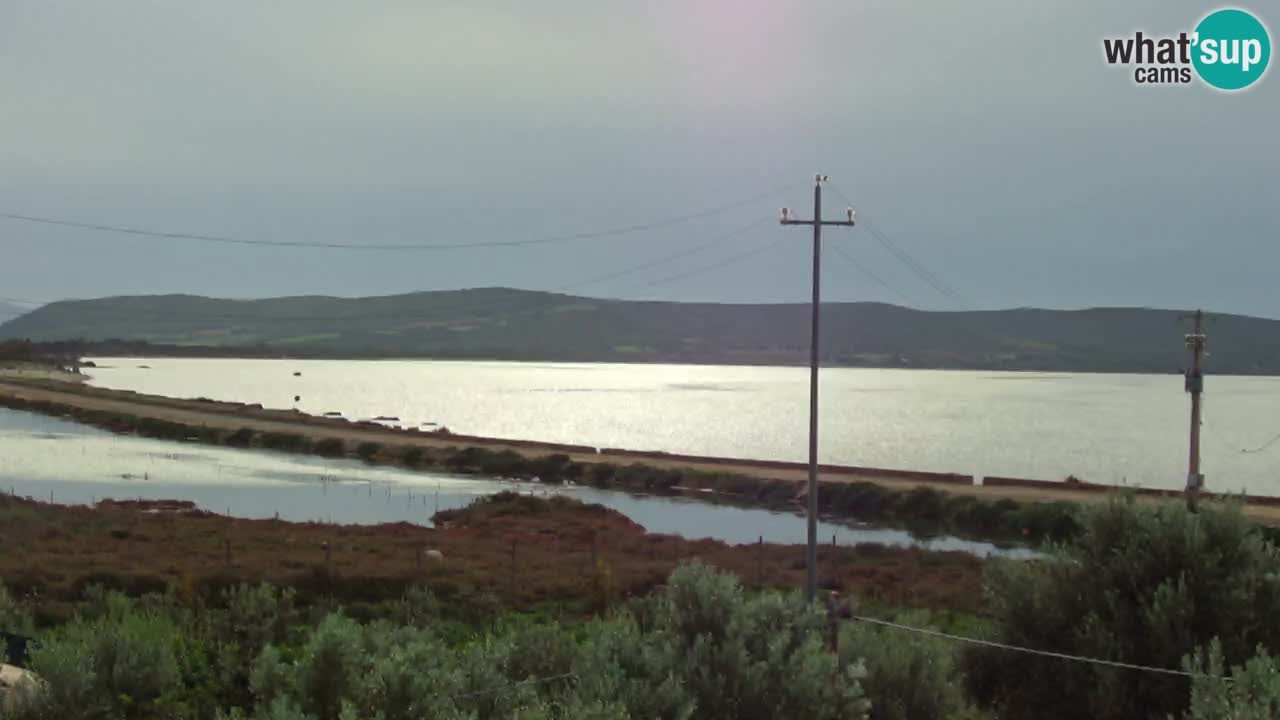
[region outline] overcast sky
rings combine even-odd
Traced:
[[[1198,2],[848,2],[736,0],[381,2],[186,2],[5,0],[0,6],[0,212],[248,239],[364,243],[494,242],[627,226],[712,209],[786,186],[786,190],[707,218],[648,232],[530,247],[405,253],[246,247],[144,238],[0,220],[0,297],[33,299],[183,292],[230,297],[312,294],[358,295],[500,285],[620,297],[744,301],[802,301],[808,298],[808,237],[804,229],[782,230],[774,219],[784,203],[808,216],[813,172],[825,172],[865,218],[956,292],[943,298],[861,229],[827,234],[893,289],[886,289],[829,252],[823,294],[830,300],[874,299],[942,309],[1124,305],[1195,307],[1279,317],[1280,81],[1274,69],[1254,89],[1229,95],[1198,86],[1142,87],[1102,59],[1102,37],[1187,30],[1215,5]],[[668,264],[587,286],[585,282],[669,255],[766,218],[749,231]],[[716,270],[697,271],[775,240],[770,249]],[[832,216],[845,204],[828,192]]]

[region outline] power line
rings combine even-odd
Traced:
[[[775,196],[793,185],[787,185],[709,209],[643,223],[601,230],[518,240],[507,240],[461,243],[382,243],[368,244],[250,239],[219,235],[164,231],[7,212],[0,213],[0,218],[18,221],[75,228],[159,239],[184,240],[236,245],[314,249],[331,249],[385,251],[426,251],[495,248],[540,245],[625,235],[667,227],[719,214]]]
[[[673,275],[665,277],[645,283],[645,288],[664,284],[707,272],[719,269],[754,256],[780,245],[786,241],[786,237],[773,240],[765,244],[757,246],[744,252],[733,255],[718,262]]]
[[[930,270],[899,246],[872,224],[864,221],[864,228],[874,236],[887,250],[932,288],[947,299],[964,304],[958,294],[943,282]]]
[[[1241,449],[1241,452],[1249,454],[1263,452],[1278,442],[1280,442],[1280,434],[1278,434],[1259,447],[1252,449]]]
[[[1252,448],[1244,448],[1241,444],[1229,440],[1219,434],[1215,425],[1211,422],[1205,422],[1202,415],[1202,424],[1209,432],[1211,436],[1221,444],[1224,448],[1228,447],[1243,454],[1256,454],[1266,451],[1280,441],[1280,434],[1277,434],[1259,446]],[[1207,402],[1202,401],[1202,413],[1207,416]]]
[[[763,217],[731,232],[674,254],[665,256],[639,265],[558,288],[551,292],[563,292],[621,277],[664,264],[671,261],[689,256],[713,246],[736,238],[746,232],[766,222],[771,218]]]
[[[840,245],[832,245],[833,248],[840,257],[857,271],[874,282],[888,290],[909,305],[919,307],[919,304],[903,292],[892,286],[880,276],[854,259],[855,258]]]
[[[494,312],[506,309],[531,309],[526,300],[504,298],[478,302],[472,300],[450,303],[416,312],[410,309],[390,308],[385,311],[328,317],[346,322],[386,318],[403,318],[407,320],[423,320],[458,312]],[[768,221],[769,217],[763,217],[730,232],[684,250],[594,276],[575,280],[550,289],[530,292],[561,293],[653,268],[735,239]],[[200,313],[160,308],[148,308],[145,315],[154,319],[157,315],[199,321],[222,321],[249,320],[265,322],[311,321],[327,319],[323,314],[295,315],[264,315],[248,311],[238,313],[232,312]],[[716,269],[756,252],[752,251],[741,256],[681,273],[681,278]],[[262,300],[237,301],[229,299],[225,302],[266,302]],[[129,313],[129,309],[110,309],[114,312]],[[675,278],[670,277],[650,284],[656,284]],[[439,292],[469,292],[464,290]],[[392,301],[393,295],[386,300]]]
[[[1193,678],[1210,679],[1230,682],[1230,678],[1162,667],[1150,666],[1029,648],[964,636],[862,616],[852,616],[853,620],[898,630],[920,634],[952,641],[1069,661],[1153,673]]]
[[[938,293],[944,297],[963,306],[967,305],[959,295],[923,264],[876,227],[873,223],[863,220],[860,224],[887,250],[914,274]],[[837,188],[832,185],[832,190],[843,200],[848,204],[852,204],[844,194]]]

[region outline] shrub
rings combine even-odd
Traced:
[[[371,441],[367,441],[358,444],[355,450],[356,455],[366,462],[371,461],[380,453],[384,446],[380,443]]]
[[[34,629],[33,616],[29,605],[15,597],[4,585],[0,583],[0,630],[16,634],[29,635]]]
[[[270,432],[259,435],[259,443],[263,448],[295,452],[304,452],[307,448],[309,443],[306,437],[298,433]]]
[[[672,674],[684,684],[700,718],[830,718],[859,717],[867,707],[858,681],[861,669],[856,665],[840,667],[837,660],[825,647],[826,617],[797,596],[766,593],[747,600],[738,579],[700,565],[684,565],[672,573],[667,589],[659,596],[651,641],[658,643]]]
[[[993,639],[1020,646],[1166,668],[1179,668],[1184,656],[1220,637],[1226,663],[1243,663],[1259,644],[1280,648],[1280,628],[1273,620],[1280,612],[1280,581],[1273,575],[1280,555],[1242,516],[1237,506],[1206,505],[1193,514],[1180,504],[1139,505],[1130,498],[1115,496],[1081,511],[1079,535],[1048,558],[1033,562],[1001,562],[994,564],[987,580]],[[1006,717],[1073,718],[1163,717],[1186,708],[1190,692],[1185,679],[984,649],[971,652],[967,661],[976,697],[1005,707]]]
[[[490,475],[512,477],[532,475],[532,469],[524,457],[511,449],[505,449],[498,452],[486,451],[480,455],[481,459],[477,468],[482,473]]]
[[[457,472],[475,471],[492,453],[486,449],[472,446],[457,450],[448,456],[445,462],[446,466]]]
[[[557,453],[543,456],[529,462],[527,470],[544,482],[559,483],[569,479],[569,469],[572,465],[570,457],[566,454]]]
[[[250,446],[255,433],[251,428],[243,427],[226,437],[225,443],[230,446],[246,448]]]
[[[610,463],[600,463],[591,465],[587,475],[587,479],[590,484],[597,487],[606,488],[612,485],[617,473],[617,467]]]
[[[255,659],[268,645],[282,643],[287,639],[287,631],[296,619],[297,612],[294,606],[294,592],[290,589],[281,590],[264,583],[256,586],[240,585],[225,589],[221,595],[227,607],[213,617],[211,633],[221,673],[220,681],[225,689],[226,701],[235,706],[249,707],[252,700],[249,690],[249,671]]]
[[[313,450],[316,454],[329,457],[339,457],[345,455],[345,444],[341,438],[323,438],[315,443]]]
[[[920,653],[904,664],[870,641],[849,643],[853,651],[840,659],[825,649],[827,623],[824,614],[790,594],[747,595],[736,579],[697,564],[676,569],[663,591],[627,605],[611,617],[574,628],[510,614],[479,636],[472,630],[445,641],[437,631],[440,606],[426,591],[410,591],[401,603],[382,606],[397,624],[378,619],[364,625],[339,612],[316,611],[314,623],[295,615],[292,595],[263,585],[230,587],[221,594],[226,606],[194,614],[157,594],[134,601],[104,589],[91,589],[84,615],[56,632],[36,650],[34,667],[49,683],[47,691],[23,699],[17,718],[27,719],[172,717],[176,718],[330,720],[432,718],[494,720],[514,717],[570,720],[640,718],[760,720],[785,717],[826,719],[866,717],[858,654],[872,655],[873,677],[884,694],[914,681],[939,709],[959,707],[936,690],[950,665],[922,664]]]
[[[1192,680],[1190,707],[1182,717],[1186,720],[1272,720],[1280,715],[1280,662],[1260,647],[1257,655],[1246,663],[1233,668],[1228,680],[1220,679],[1225,676],[1221,645],[1215,639],[1206,651],[1199,651],[1185,663],[1185,669],[1198,675]]]
[[[842,663],[863,662],[866,673],[861,682],[870,704],[872,720],[926,720],[943,719],[955,720],[978,716],[965,697],[963,678],[959,669],[956,646],[946,641],[919,635],[906,635],[891,629],[856,623],[846,623],[841,632],[840,648]],[[900,619],[904,623],[917,626],[929,626],[927,615],[913,614]]]
[[[401,458],[401,462],[408,467],[413,468],[421,467],[424,454],[422,448],[412,446],[408,446],[402,449]]]
[[[23,718],[51,718],[112,717],[120,718],[191,717],[193,711],[188,692],[197,690],[201,669],[192,662],[183,632],[174,621],[155,612],[132,608],[122,596],[113,595],[108,598],[107,614],[99,619],[77,619],[38,642],[31,653],[31,669],[46,682],[45,689],[24,699],[17,716]]]

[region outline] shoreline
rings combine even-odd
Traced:
[[[756,507],[793,509],[803,497],[807,470],[806,463],[717,457],[472,436],[392,428],[369,422],[311,416],[292,410],[263,409],[260,405],[158,396],[44,379],[20,379],[0,373],[0,406],[62,416],[116,432],[140,434],[158,438],[356,458],[376,464],[391,464],[414,469],[444,468],[473,474],[538,476],[545,481],[582,481],[599,486],[742,502]],[[973,477],[961,474],[825,464],[820,466],[822,512],[837,518],[880,521],[885,498],[841,497],[871,486],[888,496],[893,507],[901,495],[912,500],[906,505],[936,504],[935,494],[965,505],[1036,505],[1075,504],[1099,499],[1111,491],[1126,490],[1149,500],[1181,496],[1181,492],[1079,483],[991,477],[978,484]],[[1249,496],[1244,504],[1244,513],[1257,522],[1280,525],[1280,498]],[[940,511],[910,507],[889,518],[910,523],[918,514],[934,520]]]
[[[560,358],[537,356],[442,355],[372,355],[332,353],[308,354],[231,352],[218,355],[216,346],[183,346],[198,349],[198,353],[105,353],[83,352],[84,359],[174,360],[286,360],[296,362],[318,362],[333,361],[407,363],[420,362],[469,364],[474,363],[650,366],[655,365],[698,367],[716,366],[754,368],[809,369],[807,357],[791,362],[782,362],[772,359],[756,361],[741,357],[699,360],[695,358],[679,357],[646,359],[617,357],[599,358]],[[1074,375],[1167,376],[1182,377],[1184,373],[1177,369],[1110,369],[1026,366],[916,364],[904,365],[899,364],[847,363],[824,361],[819,367],[824,370],[873,370],[978,373],[1004,373],[1022,375]],[[1275,371],[1260,370],[1238,371],[1228,370],[1215,372],[1215,377],[1280,378],[1279,369]]]

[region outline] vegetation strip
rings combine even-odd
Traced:
[[[383,443],[368,439],[353,444],[343,437],[273,430],[263,432],[246,425],[233,430],[82,407],[74,404],[28,399],[12,393],[0,393],[0,404],[14,409],[66,416],[107,430],[169,440],[192,441],[242,448],[260,448],[333,457],[355,457],[367,462],[451,473],[538,480],[545,483],[575,482],[598,488],[657,494],[687,494],[693,497],[785,511],[798,510],[803,486],[799,481],[674,465],[652,465],[639,462],[620,464],[598,460],[589,463],[564,453],[533,455],[512,450],[447,442],[430,445]],[[892,489],[873,482],[854,481],[826,484],[820,496],[820,511],[832,519],[894,524],[928,536],[946,533],[1013,542],[1066,538],[1074,531],[1069,503],[1019,503],[1008,499],[993,501],[946,493],[925,485]]]
[[[560,483],[574,482],[599,488],[658,494],[686,494],[695,498],[784,511],[799,511],[803,500],[802,465],[796,463],[732,461],[694,456],[628,452],[534,452],[563,445],[479,438],[436,432],[426,433],[310,416],[235,403],[181,400],[57,383],[0,383],[0,406],[61,416],[120,433],[133,433],[153,438],[361,459],[368,462],[421,470]],[[1099,499],[1098,485],[1080,490],[1061,490],[1071,484],[1062,483],[1047,497],[1017,486],[1008,490],[1020,499],[1000,496],[1001,489],[861,476],[830,476],[835,466],[823,466],[828,469],[819,498],[821,513],[832,520],[872,522],[904,527],[922,535],[953,534],[976,539],[1015,542],[1069,539],[1077,530],[1071,501]],[[1266,513],[1268,506],[1250,506],[1250,513]]]

